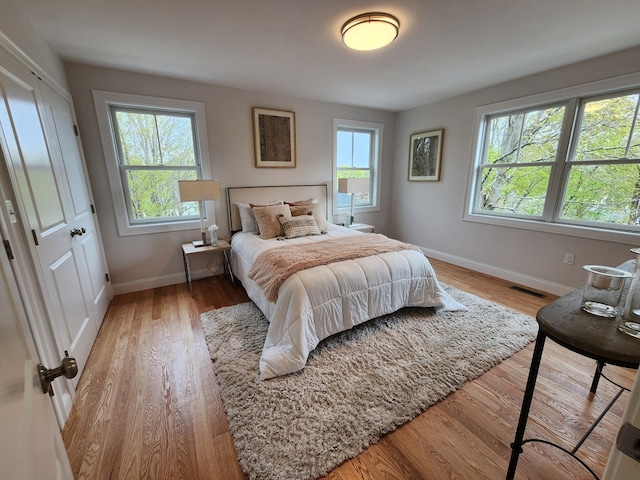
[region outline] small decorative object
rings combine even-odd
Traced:
[[[286,111],[253,107],[253,114],[254,142],[256,167],[280,167],[296,168],[295,133],[295,113],[291,111]]]
[[[623,332],[636,338],[640,338],[640,248],[635,248],[630,251],[636,254],[635,269],[623,308],[623,311],[618,323],[618,329]]]
[[[212,246],[218,246],[217,231],[219,227],[215,224],[213,224],[208,227],[208,230],[210,234],[210,242]]]
[[[594,265],[586,265],[583,267],[588,273],[587,281],[584,290],[582,308],[587,312],[598,316],[614,318],[617,316],[620,302],[626,279],[632,277],[631,273],[613,267]]]
[[[440,170],[442,155],[443,129],[412,134],[410,138],[410,149],[408,179],[410,181],[439,181],[440,177]]]

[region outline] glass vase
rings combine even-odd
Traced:
[[[618,327],[620,331],[637,338],[640,338],[640,248],[630,250],[637,255],[635,262],[635,269],[623,308],[621,317],[618,322]]]

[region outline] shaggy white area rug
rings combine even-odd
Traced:
[[[524,347],[536,337],[537,325],[535,319],[445,285],[454,298],[467,306],[469,311],[437,313],[428,308],[409,308],[371,321],[323,341],[311,354],[306,367],[300,372],[265,381],[259,379],[258,361],[269,324],[257,307],[250,302],[205,312],[201,319],[240,463],[250,479],[279,480],[301,480],[314,479],[326,474],[344,461],[357,455],[383,435],[412,419],[432,405]]]

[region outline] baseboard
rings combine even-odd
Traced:
[[[150,289],[162,287],[182,283],[186,283],[185,273],[176,273],[176,274],[147,278],[129,282],[114,283],[112,284],[113,294],[116,295],[135,292]],[[214,275],[207,269],[200,269],[191,272],[192,279],[196,280]]]
[[[562,296],[568,294],[576,288],[551,282],[475,261],[430,249],[421,247],[426,256],[476,271],[518,284],[536,290]],[[187,282],[183,273],[149,278],[128,282],[116,283],[112,285],[114,295],[129,293]],[[194,280],[207,277],[213,275],[207,268],[191,272]]]
[[[540,279],[497,267],[441,252],[434,250],[421,247],[426,256],[452,264],[473,270],[505,280],[539,291],[554,294],[559,296],[563,296],[576,289],[575,288]]]

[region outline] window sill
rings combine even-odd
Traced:
[[[119,225],[119,236],[130,236],[137,235],[161,233],[192,230],[196,229],[200,230],[200,224],[199,220],[187,220],[189,221],[171,222],[163,222],[152,224],[136,225],[132,224]]]
[[[472,214],[467,214],[463,216],[463,221],[467,221],[479,223],[548,233],[606,241],[630,245],[634,245],[638,243],[638,233],[634,232],[607,230],[581,226],[542,222],[536,221],[488,216],[490,215]]]

